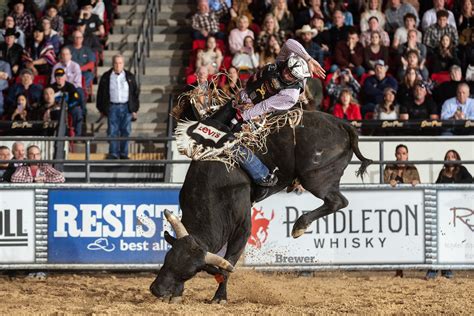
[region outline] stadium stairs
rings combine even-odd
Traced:
[[[146,60],[146,69],[142,79],[140,99],[141,106],[138,115],[138,120],[132,124],[132,136],[149,137],[165,137],[167,132],[169,101],[169,96],[177,94],[183,87],[185,81],[184,76],[184,70],[191,47],[189,22],[187,20],[193,9],[192,0],[161,0],[161,9],[157,15],[157,20],[154,27],[154,39],[151,45],[150,55]],[[133,14],[134,0],[122,0],[122,4],[118,6],[119,17],[115,22],[113,33],[108,36],[107,48],[104,52],[104,65],[98,68],[98,77],[112,67],[112,56],[119,53],[125,56],[126,64],[133,52],[134,46],[146,6],[146,0],[138,0],[137,10]],[[100,183],[143,182],[159,182],[164,181],[165,165],[118,165],[111,160],[110,164],[91,165],[91,182]],[[166,158],[166,143],[135,142],[130,141],[130,159],[138,160],[161,159]],[[106,136],[107,126],[106,119],[99,120],[100,115],[96,109],[95,98],[97,87],[97,82],[93,88],[93,97],[87,105],[86,136]],[[65,166],[65,171],[68,182],[85,182],[85,166],[79,163]],[[108,151],[108,143],[91,143],[91,160],[104,160]],[[85,159],[85,144],[75,143],[69,149],[68,160],[80,160]]]

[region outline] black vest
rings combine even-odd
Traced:
[[[284,67],[284,63],[280,64],[269,64],[265,66],[256,72],[248,81],[245,90],[247,93],[253,104],[257,104],[264,100],[265,100],[274,95],[278,94],[280,90],[287,89],[300,89],[302,92],[304,88],[301,81],[295,83],[289,84],[282,81],[280,77],[280,69]]]

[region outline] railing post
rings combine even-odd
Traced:
[[[383,176],[384,168],[384,163],[383,165],[384,159],[384,142],[385,141],[381,140],[379,142],[379,162],[380,160],[379,167],[379,183],[382,184],[384,183],[384,174]]]
[[[86,183],[90,183],[90,166],[89,162],[90,158],[90,140],[87,140],[86,143],[86,153],[85,151],[86,159],[85,165],[86,171]]]

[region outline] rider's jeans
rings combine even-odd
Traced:
[[[251,150],[243,146],[239,146],[238,150],[239,152],[237,160],[242,168],[247,172],[254,182],[258,184],[262,182],[269,174],[269,170]]]

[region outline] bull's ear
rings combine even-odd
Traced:
[[[167,242],[172,246],[176,240],[176,238],[172,236],[166,231],[164,233],[164,237]]]

